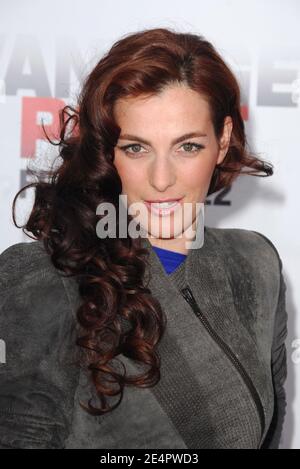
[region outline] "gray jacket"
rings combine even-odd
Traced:
[[[75,279],[63,277],[50,261],[41,241],[18,243],[7,248],[0,256],[0,337],[6,344],[6,363],[0,363],[0,448],[84,448],[115,449],[246,448],[278,448],[286,409],[284,384],[287,372],[285,339],[287,334],[287,315],[285,307],[285,284],[282,274],[282,263],[275,247],[267,237],[253,231],[241,229],[225,229],[205,227],[204,245],[199,249],[191,249],[183,264],[171,275],[167,275],[155,252],[146,238],[143,243],[150,249],[149,286],[152,293],[159,301],[167,316],[167,328],[159,347],[161,359],[161,380],[152,388],[126,388],[121,404],[109,414],[98,416],[89,415],[79,405],[79,399],[86,403],[94,393],[87,374],[74,363],[77,329],[76,311],[81,301]],[[122,360],[129,374],[140,372],[136,364],[123,355]]]

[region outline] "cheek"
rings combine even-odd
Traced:
[[[123,190],[126,191],[135,192],[143,186],[143,181],[145,181],[145,177],[144,172],[141,168],[139,168],[134,164],[128,164],[123,161],[121,162],[117,160],[115,162],[115,166],[122,182]]]
[[[185,170],[181,172],[181,180],[185,185],[191,189],[198,189],[204,185],[210,179],[213,168],[211,162],[207,162],[207,164],[203,164],[203,161],[191,166],[186,165]]]

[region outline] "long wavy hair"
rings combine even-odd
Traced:
[[[228,114],[234,120],[229,148],[225,158],[213,174],[208,194],[230,186],[244,168],[250,168],[242,173],[260,176],[272,175],[272,165],[261,160],[249,151],[241,112],[240,89],[234,74],[211,43],[200,35],[179,32],[164,28],[155,28],[128,34],[113,44],[84,80],[76,104],[63,107],[59,112],[59,129],[56,141],[46,138],[59,149],[60,165],[47,171],[28,169],[37,180],[20,189],[14,198],[12,207],[14,224],[28,236],[36,240],[42,240],[54,266],[67,276],[75,276],[82,301],[77,311],[77,319],[80,331],[75,341],[81,352],[81,365],[88,371],[101,405],[98,407],[80,402],[83,409],[94,415],[100,415],[115,409],[121,402],[125,386],[150,387],[160,380],[160,358],[157,347],[166,327],[166,316],[159,303],[152,295],[146,280],[148,250],[141,245],[141,238],[98,238],[95,227],[101,216],[95,213],[99,203],[110,202],[115,205],[118,223],[119,199],[122,189],[121,181],[114,164],[114,149],[121,131],[114,119],[114,105],[119,98],[156,94],[171,84],[182,83],[201,94],[208,102],[215,135],[219,142],[225,118]],[[34,204],[26,223],[19,227],[15,218],[15,204],[20,192],[34,186]],[[122,355],[147,368],[138,376],[127,376],[125,367],[121,360]],[[120,396],[115,405],[109,405],[110,396]],[[124,330],[123,323],[130,325]]]

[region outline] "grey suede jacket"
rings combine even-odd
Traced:
[[[0,363],[0,448],[40,448],[159,449],[278,448],[282,431],[286,409],[286,396],[284,387],[287,371],[285,339],[287,335],[287,315],[285,307],[285,284],[282,273],[282,262],[276,249],[269,239],[259,233],[249,230],[205,227],[204,244],[200,249],[191,249],[185,260],[173,274],[167,275],[155,252],[146,238],[143,243],[150,249],[149,287],[152,293],[159,301],[167,316],[167,329],[159,345],[161,360],[161,380],[151,388],[126,387],[122,402],[115,410],[103,416],[92,416],[80,407],[79,400],[86,402],[95,393],[86,373],[74,363],[77,329],[76,311],[81,302],[75,279],[63,277],[53,265],[41,241],[17,243],[6,249],[0,256],[0,338],[5,346],[5,362]],[[140,373],[136,363],[122,355],[121,358],[129,374]]]

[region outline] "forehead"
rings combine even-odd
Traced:
[[[114,116],[119,126],[124,129],[134,126],[135,129],[149,127],[154,128],[161,125],[173,127],[174,126],[186,126],[200,124],[206,125],[210,120],[209,106],[205,98],[197,92],[183,85],[169,86],[160,93],[153,95],[141,95],[137,97],[131,97],[119,99],[115,104],[114,109]]]

